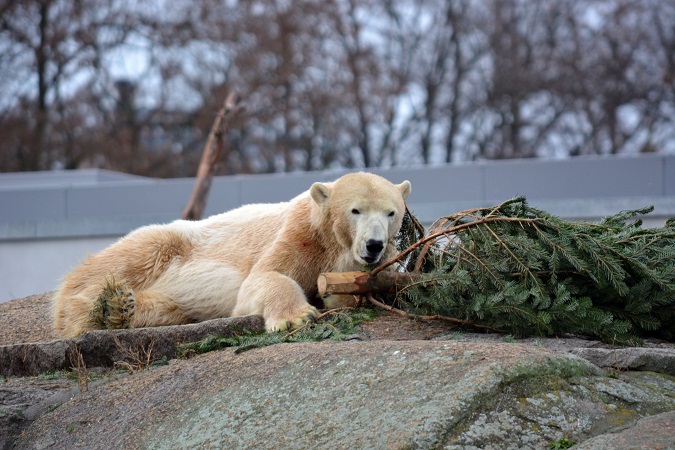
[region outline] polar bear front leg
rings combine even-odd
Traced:
[[[253,315],[260,315],[264,317],[267,331],[280,331],[301,326],[305,323],[312,320],[319,315],[318,311],[308,303],[303,290],[293,279],[278,272],[270,271],[266,272],[253,272],[245,279],[240,288],[237,299],[237,303],[233,312],[233,316]]]

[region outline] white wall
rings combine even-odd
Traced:
[[[62,277],[67,273],[89,254],[98,252],[109,245],[117,239],[113,237],[106,238],[66,239],[7,242],[0,242],[0,303],[6,301],[48,291],[55,290],[58,286]]]

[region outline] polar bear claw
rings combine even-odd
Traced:
[[[306,323],[315,321],[319,314],[318,310],[310,305],[304,311],[294,316],[286,318],[271,318],[266,321],[266,330],[270,332],[274,332],[290,330],[299,328],[306,324]]]

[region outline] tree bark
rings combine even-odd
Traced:
[[[224,137],[231,121],[241,109],[240,102],[236,92],[232,91],[227,97],[222,107],[219,111],[213,124],[203,151],[199,166],[194,188],[190,199],[182,214],[182,219],[187,220],[197,220],[201,219],[204,211],[208,194],[211,186],[216,164],[221,154],[224,153]]]

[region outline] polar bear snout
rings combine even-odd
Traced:
[[[379,255],[382,251],[384,249],[384,245],[383,241],[371,239],[366,242],[366,248],[368,252],[369,255]]]
[[[384,242],[380,240],[373,239],[369,239],[364,246],[364,250],[361,255],[362,258],[366,263],[371,264],[377,262],[380,258],[383,252],[384,248]]]

